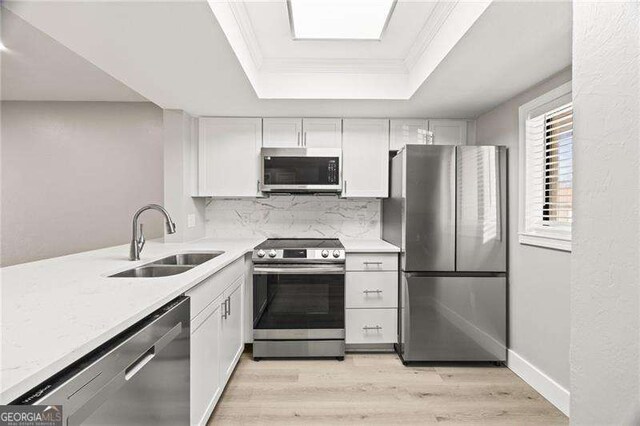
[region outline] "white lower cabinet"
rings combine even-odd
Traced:
[[[345,324],[346,322],[346,331],[345,344],[389,344],[397,342],[397,308],[389,309],[346,309]]]
[[[191,424],[205,424],[222,392],[219,368],[220,355],[219,349],[221,318],[220,298],[215,301],[192,322],[191,335],[190,385],[191,393]]]
[[[352,346],[363,345],[369,345],[392,344],[397,342],[398,288],[398,253],[347,253],[346,258],[345,289],[345,343]]]
[[[227,310],[221,314],[221,318],[220,349],[221,353],[220,362],[220,375],[226,383],[231,374],[244,349],[243,328],[242,324],[243,312],[243,295],[242,290],[244,277],[239,277],[224,293],[224,300],[221,307]]]
[[[191,409],[190,416],[192,425],[202,425],[206,424],[244,349],[243,317],[244,273],[244,258],[226,267],[186,293],[191,299],[192,316],[190,348],[191,352],[190,377]],[[205,302],[205,307],[200,309]]]

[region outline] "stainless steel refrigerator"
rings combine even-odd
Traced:
[[[390,198],[383,200],[383,239],[401,247],[399,330],[397,350],[403,361],[506,361],[507,293],[506,257],[507,251],[507,147],[487,146],[454,146],[408,145],[391,160]]]

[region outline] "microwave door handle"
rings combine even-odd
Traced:
[[[301,135],[299,131],[297,133],[297,145],[300,146],[301,146]]]

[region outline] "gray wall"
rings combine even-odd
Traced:
[[[575,144],[574,149],[574,214],[571,297],[571,406],[572,422],[577,425],[640,424],[640,279],[639,184],[640,172],[640,2],[604,3],[574,1],[573,91]]]
[[[163,190],[162,110],[151,103],[67,102],[2,102],[1,145],[1,210],[0,235],[1,243],[0,262],[4,266],[126,243],[130,240],[132,215],[139,206],[151,202],[163,202]],[[148,217],[142,217],[147,225],[145,232],[149,238],[162,236],[162,220],[150,212]]]
[[[567,69],[479,117],[476,123],[478,144],[493,144],[509,146],[509,262],[510,284],[509,307],[509,345],[511,350],[550,377],[564,388],[569,390],[570,300],[570,253],[520,244],[518,240],[519,144],[519,123],[518,110],[520,106],[571,79],[571,70]]]

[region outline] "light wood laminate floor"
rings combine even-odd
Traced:
[[[263,360],[255,363],[245,352],[210,420],[208,425],[229,424],[355,424],[368,423],[408,425],[412,424],[545,425],[568,424],[568,419],[509,369],[485,364],[469,365],[441,364],[404,367],[395,354],[348,354],[343,362],[331,360]]]

